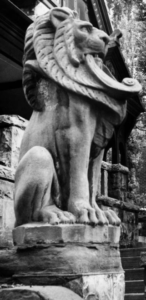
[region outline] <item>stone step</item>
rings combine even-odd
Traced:
[[[125,286],[125,296],[124,300],[144,300],[144,269],[140,267],[140,253],[146,251],[146,248],[129,248],[125,249],[121,249],[121,253],[122,265],[125,272],[125,281],[126,279]]]
[[[135,293],[139,294],[140,293],[144,293],[144,280],[133,280],[131,281],[126,281],[125,284],[126,284],[125,287],[125,293],[127,294],[131,293]]]
[[[135,280],[143,280],[144,276],[144,268],[138,268],[134,269],[125,269],[125,279],[126,281]]]
[[[144,293],[136,294],[134,293],[130,293],[132,294],[125,294],[124,300],[144,300]]]
[[[145,247],[142,247],[138,248],[132,248],[120,249],[121,255],[121,257],[129,257],[136,256],[140,256],[141,251],[142,252],[145,252],[146,250],[146,248]]]
[[[129,269],[133,269],[140,268],[140,257],[138,256],[134,256],[136,257],[123,257],[122,260],[122,265],[124,270]]]

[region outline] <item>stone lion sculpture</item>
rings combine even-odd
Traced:
[[[101,224],[112,224],[119,225],[120,220],[112,210],[104,212],[98,207],[96,200],[98,181],[104,149],[112,136],[114,127],[122,122],[126,113],[126,99],[129,94],[139,92],[140,86],[137,81],[129,78],[120,83],[113,78],[108,69],[103,63],[106,54],[110,43],[113,37],[109,37],[106,33],[93,27],[91,23],[79,19],[77,13],[67,8],[55,8],[39,18],[28,28],[25,39],[23,83],[25,96],[33,111],[29,124],[24,134],[20,154],[20,159],[15,178],[15,204],[16,226],[33,221],[43,221],[52,224],[66,223]]]

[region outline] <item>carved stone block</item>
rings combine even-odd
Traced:
[[[107,242],[118,244],[120,237],[120,227],[108,226],[100,226],[92,227],[88,225],[77,224],[71,225],[59,224],[61,225],[52,226],[48,224],[40,223],[33,223],[31,224],[26,224],[18,227],[13,230],[13,240],[15,245],[19,247],[31,247],[37,245],[43,244],[60,243],[91,243],[96,244],[109,243]]]
[[[105,243],[111,243],[118,244],[120,237],[120,227],[115,226],[100,226],[92,227],[88,225],[77,224],[71,225],[59,224],[61,225],[52,226],[48,224],[40,223],[26,224],[18,227],[13,230],[13,238],[14,244],[18,247],[31,247],[37,245],[43,244],[60,243],[72,243],[70,242],[79,243],[96,243],[100,244]]]

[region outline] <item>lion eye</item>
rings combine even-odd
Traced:
[[[91,33],[92,29],[92,26],[88,25],[89,26],[83,26],[80,28],[82,32],[89,33]]]

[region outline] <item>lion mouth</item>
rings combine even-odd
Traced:
[[[103,67],[104,62],[105,58],[105,51],[101,51],[97,52],[90,52],[85,54],[85,60],[87,64],[88,58],[88,57],[92,57],[92,58],[97,66],[102,69]]]
[[[112,75],[107,67],[103,64],[103,60],[99,57],[99,53],[94,55],[92,54],[87,54],[86,57],[86,65],[87,65],[89,69],[91,74],[96,78],[98,89],[99,87],[99,82],[104,91],[110,96],[115,97],[118,99],[125,99],[125,98],[129,93],[138,92],[141,90],[141,85],[137,82],[139,81],[130,78],[130,80],[126,79],[121,82],[121,83],[116,80]],[[99,60],[102,61],[102,64],[99,63]]]
[[[99,59],[104,60],[105,56],[105,52],[92,52],[90,53],[86,53],[85,56],[90,55],[92,55],[95,59]]]
[[[94,53],[92,54],[94,58],[97,58],[95,59],[99,58],[103,60],[104,60],[105,56],[106,55],[102,52],[98,52],[100,53]]]
[[[102,52],[98,52],[100,53],[90,53],[92,54],[88,53],[86,56],[86,64],[88,60],[89,55],[90,56],[92,56],[96,65],[100,68],[102,69],[103,67],[103,63],[105,56],[106,55]]]

